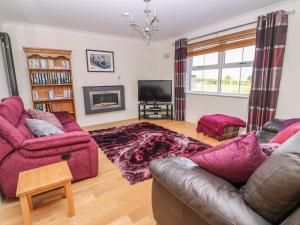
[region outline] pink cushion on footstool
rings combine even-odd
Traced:
[[[247,135],[241,136],[217,146],[210,149],[204,153],[199,153],[190,158],[201,167],[212,173],[216,175],[224,178],[229,181],[233,183],[245,183],[251,175],[263,161],[267,159],[266,154],[262,150],[256,138],[255,132],[252,132]]]

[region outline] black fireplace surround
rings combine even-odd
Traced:
[[[108,112],[116,111],[125,110],[125,105],[124,88],[123,84],[119,86],[93,86],[83,87],[84,96],[85,112],[86,114],[90,114]]]

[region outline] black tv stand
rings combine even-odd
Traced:
[[[139,120],[144,119],[169,119],[173,120],[173,103],[162,103],[156,102],[150,103],[140,102],[138,105]]]

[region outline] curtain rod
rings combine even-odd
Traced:
[[[202,38],[213,35],[223,32],[224,32],[235,29],[250,25],[257,23],[257,19],[256,21],[249,22],[244,24],[228,28],[224,29],[214,32],[199,36],[188,39],[188,41],[191,41]],[[286,13],[289,15],[291,15],[296,13],[296,10],[293,10]]]

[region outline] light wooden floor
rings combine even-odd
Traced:
[[[135,185],[130,185],[121,175],[118,169],[107,159],[103,153],[99,150],[99,175],[94,178],[78,182],[72,185],[74,197],[76,216],[72,218],[68,218],[67,211],[66,200],[62,198],[63,192],[62,190],[53,191],[33,198],[34,207],[38,207],[32,213],[33,221],[34,225],[68,225],[66,224],[79,225],[156,225],[152,215],[151,202],[151,180],[146,181]],[[11,200],[9,201],[3,200],[0,204],[0,225],[16,225],[23,224],[22,215],[20,205],[18,200]],[[162,120],[150,121],[155,123],[197,139],[215,145],[219,143],[215,140],[196,133],[196,125],[191,123]],[[106,128],[116,126],[126,125],[137,122],[139,120],[126,120],[102,125],[87,127],[88,130]]]

